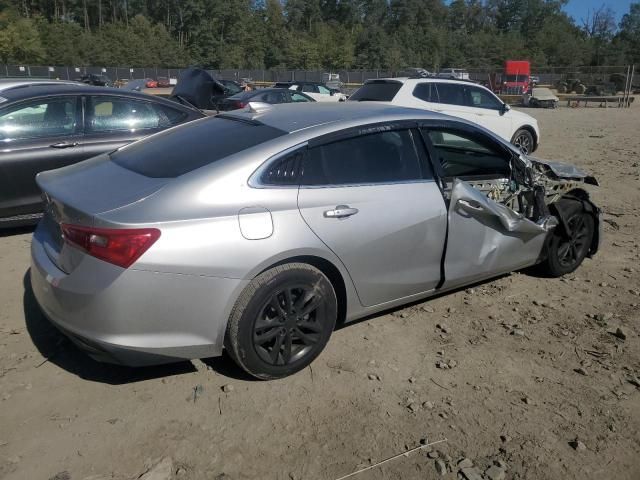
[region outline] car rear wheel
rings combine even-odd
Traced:
[[[593,216],[584,210],[581,202],[574,200],[559,200],[564,204],[561,209],[564,213],[568,231],[564,232],[561,226],[557,227],[547,245],[546,259],[541,265],[543,272],[553,277],[558,277],[572,272],[578,268],[588,254],[591,247],[595,230],[595,224]]]
[[[533,136],[530,131],[523,129],[519,129],[514,135],[511,141],[512,144],[516,146],[526,155],[532,153],[535,149],[535,142]]]
[[[248,373],[260,379],[273,379],[288,376],[308,366],[324,349],[335,326],[337,314],[337,299],[331,283],[321,271],[310,265],[301,263],[291,263],[275,267],[257,276],[245,289],[236,303],[230,317],[225,345],[232,358]]]

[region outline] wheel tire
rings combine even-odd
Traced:
[[[563,231],[563,227],[558,226],[546,246],[546,260],[540,264],[542,272],[552,277],[559,277],[575,271],[580,265],[589,252],[595,231],[595,222],[593,216],[584,210],[580,201],[566,199],[558,202],[563,204],[561,208],[566,221],[572,231],[569,239]]]
[[[337,298],[331,283],[321,271],[310,265],[302,263],[290,263],[275,267],[257,276],[243,291],[231,312],[224,345],[232,358],[249,374],[260,379],[272,379],[285,377],[305,368],[320,354],[326,345],[335,326],[337,315]]]
[[[534,138],[530,131],[525,129],[521,129],[516,131],[512,138],[511,143],[519,148],[523,153],[527,154],[531,154],[535,149],[535,143]]]

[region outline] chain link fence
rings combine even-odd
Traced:
[[[163,77],[172,78],[178,78],[182,69],[151,67],[146,68],[132,67],[98,67],[92,66],[80,67],[58,66],[8,65],[0,65],[0,77],[26,77],[71,80],[78,79],[85,74],[102,74],[108,76],[112,81]],[[296,81],[322,81],[327,72],[320,70],[315,71],[301,70],[261,70],[239,69],[227,69],[225,70],[207,70],[214,76],[221,79],[233,80],[248,79],[258,82]],[[373,78],[383,78],[393,76],[393,72],[386,70],[357,70],[351,71],[341,70],[330,72],[334,74],[339,74],[341,81],[345,83],[360,83]]]
[[[0,65],[0,77],[27,77],[72,80],[77,79],[86,74],[103,74],[108,76],[112,81],[163,77],[178,78],[182,69],[150,67],[146,68],[132,67],[97,67],[93,66],[81,67],[59,66],[5,65]],[[583,83],[602,83],[609,82],[612,74],[626,74],[626,66],[584,66],[580,67],[546,67],[531,73],[539,78],[539,83],[545,85],[554,85],[569,78],[577,78]],[[255,82],[300,81],[315,81],[320,82],[326,80],[328,71],[318,70],[271,70],[228,69],[224,70],[207,70],[214,76],[221,79],[232,80],[249,79]],[[402,71],[395,72],[390,70],[338,70],[329,73],[339,75],[340,80],[346,84],[360,84],[369,79],[393,77],[402,75]],[[503,69],[477,68],[467,70],[472,80],[489,83],[494,76],[501,73]]]

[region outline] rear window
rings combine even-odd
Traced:
[[[364,85],[348,98],[351,101],[391,101],[400,89],[403,83],[398,82],[377,82],[373,81]]]
[[[109,156],[113,162],[127,169],[148,177],[159,178],[174,178],[229,156],[286,134],[284,131],[262,124],[220,117],[216,117],[183,125],[132,144],[123,149],[112,152]]]

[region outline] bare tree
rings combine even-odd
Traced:
[[[83,14],[85,31],[89,32],[90,31],[89,20],[89,16],[88,12],[87,1],[83,0]]]
[[[583,30],[593,43],[594,49],[594,56],[595,64],[599,66],[602,55],[602,51],[615,35],[616,27],[615,12],[609,7],[603,5],[597,9],[588,12],[586,19],[582,19],[583,26]]]
[[[609,7],[604,5],[592,11],[588,11],[586,19],[582,19],[583,29],[588,36],[594,38],[609,39],[613,37],[616,27],[615,12]]]

